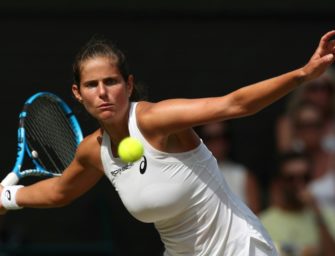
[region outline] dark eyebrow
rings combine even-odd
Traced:
[[[118,80],[119,79],[119,75],[112,75],[102,78],[102,81],[105,81],[110,79],[114,80]],[[89,80],[84,82],[83,81],[82,85],[89,85],[87,84],[98,82],[98,80]]]
[[[112,80],[116,80],[120,77],[116,76],[108,76],[108,77],[101,79],[104,81],[112,79]]]
[[[86,81],[81,84],[84,85],[84,86],[92,83],[96,83],[99,81],[97,80],[88,80],[90,81]]]

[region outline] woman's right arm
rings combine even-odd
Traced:
[[[68,204],[83,194],[96,184],[103,175],[102,166],[100,158],[100,145],[97,139],[97,131],[95,133],[87,137],[79,146],[73,161],[63,173],[62,176],[46,179],[29,186],[19,189],[16,195],[16,203],[22,207],[43,208],[60,207]],[[0,213],[4,210],[0,203]],[[2,186],[0,192],[2,191]]]

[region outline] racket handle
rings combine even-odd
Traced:
[[[13,172],[11,172],[1,181],[1,185],[4,186],[8,186],[17,184],[19,180],[18,176]]]

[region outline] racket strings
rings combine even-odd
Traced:
[[[24,121],[24,124],[26,132],[27,143],[31,151],[33,150],[37,152],[38,156],[35,160],[44,168],[49,171],[55,173],[60,173],[69,165],[73,158],[77,147],[76,135],[73,129],[69,118],[60,105],[58,101],[47,95],[38,98],[31,103],[27,109],[27,115]]]

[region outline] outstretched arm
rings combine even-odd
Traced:
[[[24,207],[42,208],[59,207],[67,205],[90,189],[90,188],[96,184],[103,175],[103,173],[94,169],[90,169],[82,165],[75,160],[74,160],[64,173],[62,176],[44,180],[33,185],[24,187],[18,191],[16,199],[18,205]]]
[[[234,93],[232,93],[233,100],[245,115],[256,113],[287,94],[298,86],[305,82],[312,80],[318,77],[334,62],[335,48],[335,40],[330,40],[335,34],[335,29],[323,35],[315,52],[307,64],[301,68],[285,74],[242,88]]]
[[[46,208],[63,206],[68,204],[90,189],[103,176],[103,172],[98,168],[101,166],[100,161],[99,149],[100,149],[98,142],[94,140],[92,134],[90,138],[86,138],[80,145],[77,151],[74,159],[67,169],[64,172],[62,176],[43,180],[32,185],[19,189],[16,195],[16,202],[19,206],[23,207]],[[0,213],[6,211],[2,207],[0,201]],[[2,187],[1,185],[0,192],[1,194]]]
[[[156,131],[158,129],[167,134],[209,122],[225,120],[250,115],[256,113],[287,94],[302,83],[316,78],[322,74],[334,61],[335,47],[335,41],[330,39],[335,35],[335,30],[327,33],[322,37],[316,50],[306,65],[300,68],[282,75],[250,85],[237,90],[225,96],[208,98],[194,99],[179,99],[163,101],[156,104],[149,104],[142,109],[143,113],[149,113],[142,116],[147,120],[143,122],[143,126],[151,124],[143,128],[149,131],[151,130]]]

